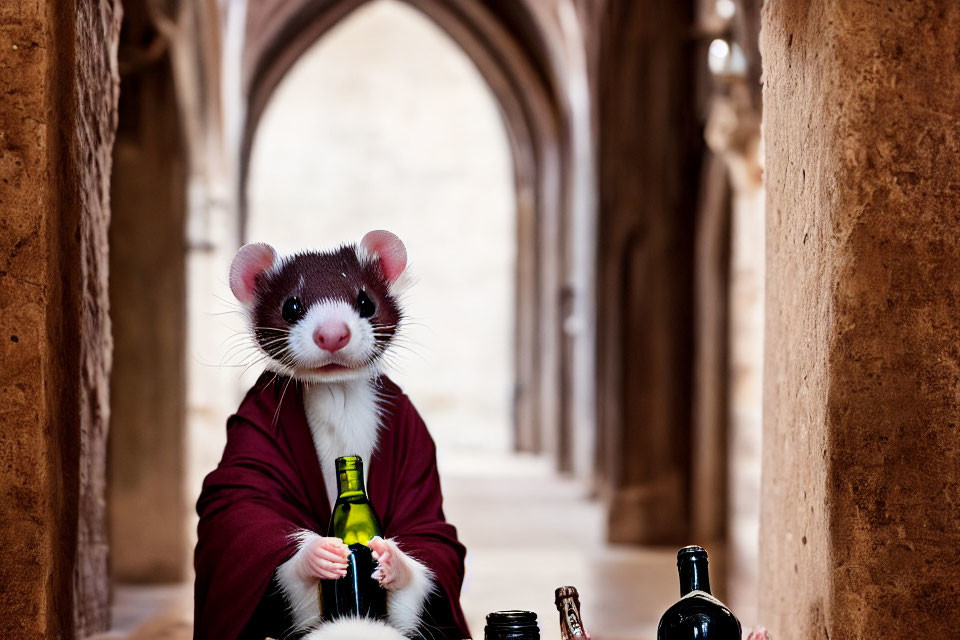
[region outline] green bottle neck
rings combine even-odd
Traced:
[[[338,496],[342,497],[360,494],[365,494],[365,487],[363,477],[363,469],[362,462],[359,457],[337,458]]]
[[[338,472],[338,492],[339,496],[360,493],[365,493],[365,488],[361,472],[353,471],[345,471],[343,472]]]

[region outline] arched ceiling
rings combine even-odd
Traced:
[[[567,133],[565,102],[562,98],[562,83],[550,81],[563,64],[551,63],[548,44],[549,24],[541,28],[537,17],[524,0],[403,0],[422,12],[448,34],[469,56],[496,96],[510,136],[518,182],[531,184],[546,175],[538,167],[564,145]],[[242,80],[246,103],[240,152],[240,199],[242,220],[246,204],[245,188],[253,139],[261,116],[272,94],[284,76],[310,46],[353,11],[369,0],[261,0],[249,3],[246,23],[246,38],[242,60]]]
[[[285,45],[317,27],[324,31],[360,5],[371,0],[259,0],[248,4],[242,74],[244,88],[248,89],[257,74],[261,72],[268,57],[278,55]],[[550,87],[550,54],[544,31],[525,0],[448,0],[444,3],[452,11],[460,14],[468,24],[477,8],[482,8],[487,15],[495,19],[506,33],[516,42],[543,83]]]

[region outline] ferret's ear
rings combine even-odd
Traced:
[[[230,288],[237,299],[245,306],[251,306],[255,300],[256,282],[257,277],[272,267],[277,258],[276,252],[270,245],[263,243],[251,243],[240,248],[233,259],[230,269],[229,278]]]
[[[383,230],[375,230],[367,233],[361,241],[361,245],[371,256],[379,257],[383,274],[389,283],[395,283],[406,267],[407,256],[405,248],[401,240],[393,233]]]

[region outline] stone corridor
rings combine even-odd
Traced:
[[[269,106],[312,45],[336,44],[338,25],[364,10],[421,11],[464,55],[443,58],[479,73],[501,119],[512,166],[500,228],[516,234],[516,251],[498,263],[514,291],[497,326],[513,340],[505,375],[494,375],[488,361],[433,345],[506,393],[476,426],[454,417],[453,437],[440,437],[449,513],[471,551],[463,600],[476,636],[489,610],[521,606],[539,611],[546,638],[556,637],[553,587],[572,582],[583,592],[583,617],[597,640],[652,639],[658,614],[678,595],[672,555],[679,546],[698,541],[711,549],[711,572],[732,582],[729,601],[747,629],[760,620],[775,640],[952,638],[960,626],[960,509],[960,176],[960,3],[926,0],[394,0],[22,0],[0,4],[0,203],[0,573],[0,625],[10,639],[190,638],[193,476],[222,446],[192,432],[189,421],[201,414],[221,436],[223,419],[236,405],[233,389],[193,346],[207,336],[188,327],[204,311],[196,279],[224,284],[231,256],[257,229],[255,144],[270,122]],[[398,148],[426,151],[407,124],[422,121],[443,132],[435,107],[448,106],[470,124],[476,119],[459,101],[405,101],[396,95],[416,79],[449,81],[417,62],[370,94],[403,110]],[[367,165],[345,151],[292,164],[366,196],[413,160]],[[478,238],[457,214],[491,229],[490,208],[471,195],[467,204],[440,202],[457,232],[450,249]],[[441,293],[468,286],[486,309],[495,308],[474,278],[488,267],[443,258]],[[421,192],[440,196],[454,159],[420,181],[406,181],[408,221],[420,223]],[[480,451],[488,426],[514,424],[497,442],[543,458],[521,459]],[[366,41],[328,68],[330,81],[353,74],[346,63],[381,40],[361,29]],[[304,193],[280,181],[282,199],[268,201],[267,213],[290,208]],[[337,162],[365,168],[356,184],[335,173]],[[400,189],[384,190],[378,209],[399,210]],[[461,159],[483,160],[472,143],[453,141]],[[463,407],[438,394],[418,407]],[[328,124],[310,102],[298,119]],[[474,438],[465,458],[450,444],[459,436]],[[304,177],[270,161],[281,179]],[[350,91],[342,85],[329,106],[343,105]]]

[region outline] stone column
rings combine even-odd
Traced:
[[[703,142],[695,113],[697,51],[687,43],[694,19],[691,2],[660,1],[654,2],[611,2],[601,29],[598,89],[598,175],[599,197],[597,318],[598,322],[598,434],[599,486],[609,506],[609,540],[645,544],[685,544],[690,530],[690,501],[694,279],[693,275],[696,193]]]
[[[110,343],[107,290],[107,229],[109,217],[109,180],[116,115],[117,85],[116,53],[120,13],[119,3],[111,0],[70,1],[20,0],[0,4],[0,147],[0,355],[0,467],[0,548],[4,549],[0,561],[0,636],[15,638],[75,638],[106,628],[109,621],[104,484]]]
[[[705,132],[707,143],[725,165],[731,190],[729,249],[729,305],[722,310],[729,316],[729,351],[723,372],[729,413],[729,431],[721,444],[696,440],[694,448],[702,462],[712,457],[725,460],[726,482],[713,482],[727,492],[719,502],[727,508],[724,537],[728,542],[727,601],[745,625],[755,622],[761,456],[762,410],[764,251],[764,194],[762,180],[760,137],[760,115],[753,105],[751,88],[740,75],[725,78],[725,92],[715,94]],[[703,504],[694,517],[709,513],[709,505]]]
[[[952,637],[960,626],[960,432],[960,67],[960,5],[951,2],[880,0],[775,0],[764,5],[762,38],[767,195],[767,262],[760,610],[758,618],[777,640],[820,638],[885,638]]]
[[[708,548],[712,565],[727,543],[728,472],[727,445],[728,433],[729,357],[728,318],[730,247],[730,191],[725,163],[718,155],[711,154],[706,157],[700,187],[701,201],[697,218],[695,262],[696,271],[695,308],[696,338],[695,342],[691,482],[691,537]],[[715,591],[724,579],[712,570],[711,582]]]
[[[155,29],[143,3],[129,2],[125,5],[120,51],[121,90],[112,182],[110,289],[114,344],[114,367],[111,382],[111,415],[109,477],[111,572],[116,580],[138,582],[175,582],[186,578],[189,561],[188,536],[184,525],[193,496],[186,497],[186,252],[185,229],[186,187],[185,157],[168,40]]]

